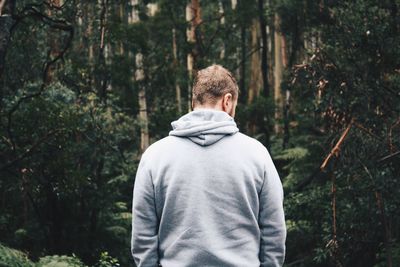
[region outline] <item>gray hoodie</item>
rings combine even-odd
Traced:
[[[286,231],[283,208],[283,194],[281,182],[275,167],[266,148],[256,140],[238,132],[235,122],[226,112],[205,109],[190,112],[171,124],[173,129],[167,137],[151,145],[142,156],[136,175],[133,197],[132,244],[132,254],[137,266],[148,266],[155,267],[159,262],[163,267],[210,266],[220,267],[231,266],[282,266],[284,260]]]

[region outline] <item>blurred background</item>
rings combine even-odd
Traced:
[[[400,266],[400,0],[158,0],[92,0],[0,0],[0,266],[134,266],[130,253],[131,198],[135,172],[142,152],[152,143],[168,134],[171,122],[190,110],[191,83],[197,70],[214,63],[224,65],[237,79],[240,89],[236,120],[241,131],[259,140],[269,149],[280,174],[285,189],[285,210],[288,229],[286,266]]]

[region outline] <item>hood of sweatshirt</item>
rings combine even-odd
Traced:
[[[222,139],[224,137],[228,135],[233,135],[239,131],[233,118],[225,112],[211,109],[201,109],[190,112],[177,120],[171,123],[173,129],[168,135],[173,136],[184,137],[188,138],[195,143],[202,146],[206,146],[211,145]]]

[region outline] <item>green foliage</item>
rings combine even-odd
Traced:
[[[40,259],[36,266],[39,267],[85,267],[85,266],[79,259],[74,256],[61,256],[55,255],[53,256],[48,256],[41,258]]]
[[[377,253],[378,263],[373,266],[375,267],[383,267],[387,266],[386,248],[383,248]],[[397,243],[395,246],[391,248],[393,260],[393,266],[396,266],[400,264],[400,247]]]
[[[276,156],[275,159],[280,160],[278,159],[287,160],[298,160],[303,158],[307,156],[308,152],[309,151],[305,148],[300,147],[296,147],[294,148],[290,148],[282,151],[282,154]]]
[[[397,228],[400,216],[396,196],[400,192],[398,158],[391,158],[383,163],[380,159],[398,150],[399,135],[392,135],[389,131],[399,132],[396,123],[399,117],[399,82],[392,77],[400,61],[398,50],[393,43],[400,41],[396,27],[397,19],[393,14],[392,6],[385,1],[328,1],[317,9],[309,8],[299,30],[314,39],[315,49],[309,49],[306,64],[297,66],[287,80],[293,95],[294,120],[302,123],[292,129],[291,148],[278,154],[277,159],[284,161],[282,170],[287,171],[284,182],[286,193],[286,213],[293,225],[306,225],[306,237],[300,238],[298,227],[289,228],[287,262],[298,262],[300,266],[371,266],[392,255],[395,263],[399,237],[397,232],[389,233],[391,239],[387,240],[388,231]],[[323,171],[318,169],[351,121],[354,123],[340,148],[330,160]],[[299,18],[305,14],[293,14],[303,3],[285,0],[280,7],[281,15],[291,11],[292,17]],[[294,43],[296,30],[286,21],[282,26]],[[335,178],[335,215],[332,210],[332,182]],[[395,244],[390,252],[382,249],[389,242]],[[307,150],[306,154],[295,155],[299,147]],[[297,248],[308,243],[307,251]],[[389,223],[393,228],[385,229]]]
[[[37,263],[30,261],[25,253],[5,246],[0,243],[0,266],[3,267],[87,267],[84,263],[74,255],[70,256],[60,255],[62,256],[57,255],[41,257]],[[117,259],[110,256],[108,252],[101,252],[98,262],[92,266],[99,267],[119,267],[120,265]]]
[[[106,252],[102,252],[100,256],[99,262],[96,265],[96,267],[118,267],[120,266],[117,259],[116,259],[112,257]]]
[[[32,242],[38,249],[47,237],[54,242],[54,252],[61,250],[68,252],[81,240],[90,240],[82,245],[77,253],[85,258],[92,253],[94,243],[124,244],[125,251],[109,249],[117,253],[129,255],[129,217],[125,214],[130,211],[127,205],[115,204],[130,200],[132,178],[136,165],[130,138],[135,131],[135,122],[111,102],[106,105],[101,103],[95,94],[78,95],[67,87],[54,83],[39,97],[28,101],[13,115],[13,129],[19,129],[12,134],[18,137],[18,149],[14,152],[3,143],[3,151],[10,155],[6,162],[12,162],[14,153],[23,155],[23,151],[32,150],[32,158],[23,159],[10,167],[17,171],[18,183],[14,183],[16,176],[3,173],[3,183],[9,185],[8,193],[13,201],[4,209],[3,218],[14,214],[14,209],[11,203],[20,203],[27,206],[30,200],[34,208],[18,215],[14,215],[14,219],[21,219],[29,215],[29,220],[24,228],[12,232],[5,230],[12,226],[11,220],[1,226],[2,238],[15,241],[15,245]],[[13,197],[19,195],[21,185],[26,185],[25,200]],[[50,220],[53,224],[43,225],[42,220]],[[109,229],[119,229],[118,234],[110,233]],[[45,214],[40,211],[49,210]],[[101,239],[106,238],[106,242]]]
[[[5,245],[0,244],[0,266],[3,267],[34,267],[35,265],[28,259],[27,255],[17,250],[12,249],[4,246]]]

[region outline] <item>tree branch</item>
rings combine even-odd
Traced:
[[[400,156],[400,151],[398,151],[396,152],[391,154],[383,157],[381,158],[377,161],[378,163],[382,163],[393,158],[397,156]]]
[[[41,138],[29,148],[25,150],[26,151],[14,159],[7,163],[1,167],[0,168],[0,172],[18,162],[19,161],[23,160],[25,158],[34,151],[37,147],[48,139],[52,136],[55,135],[63,130],[64,129],[56,129],[49,132],[44,136]]]
[[[334,147],[325,159],[320,167],[321,170],[324,170],[332,156],[335,155],[337,156],[339,152],[341,146],[348,134],[354,122],[353,118],[343,133],[338,141]]]

